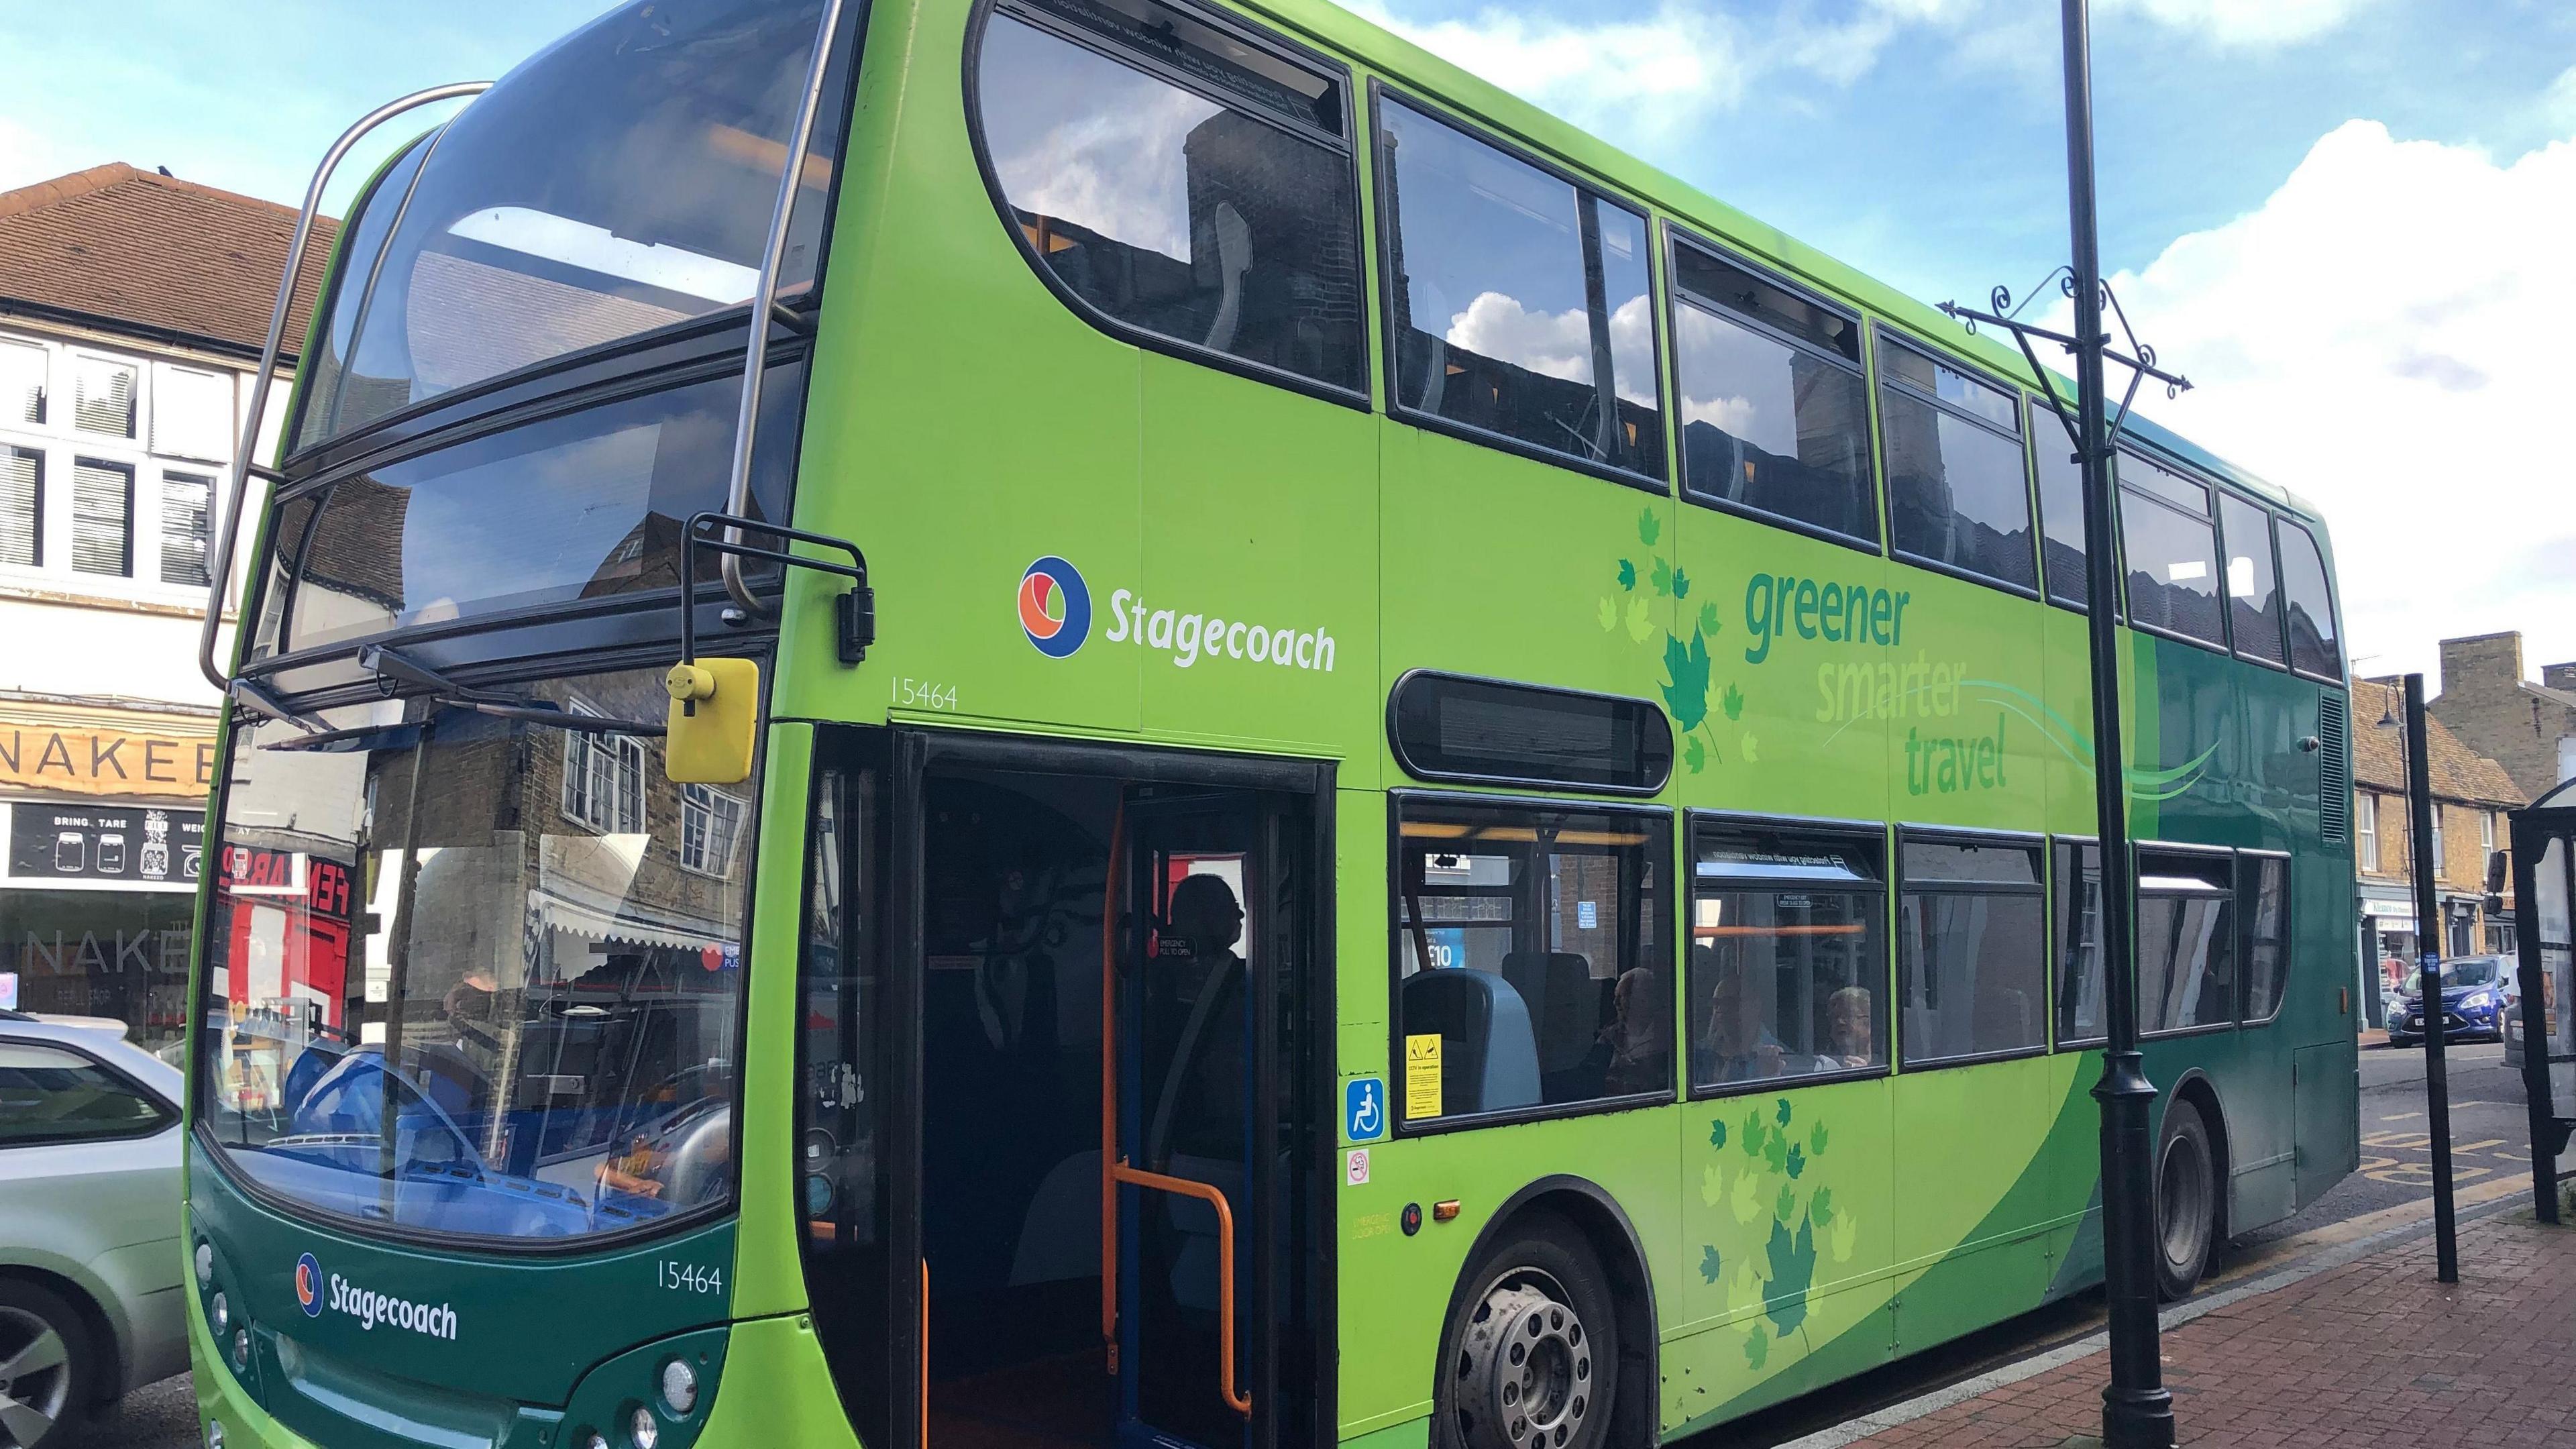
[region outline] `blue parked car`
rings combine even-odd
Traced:
[[[2503,1041],[2510,1014],[2518,1006],[2514,958],[2505,956],[2471,956],[2442,963],[2445,1040],[2475,1037]],[[2419,1043],[2424,1035],[2424,1001],[2419,979],[2389,1015],[2388,1037],[2391,1047]]]

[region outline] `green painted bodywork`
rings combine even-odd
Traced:
[[[204,1166],[190,1173],[199,1217],[222,1222],[267,1315],[303,1242],[385,1274],[437,1273],[496,1330],[469,1353],[352,1361],[393,1378],[582,1414],[581,1387],[673,1333],[729,1320],[731,1353],[698,1442],[719,1446],[854,1443],[804,1309],[792,1184],[798,898],[813,720],[1020,733],[1334,760],[1337,937],[1329,945],[1341,1079],[1388,1074],[1387,791],[1409,783],[1385,744],[1387,688],[1408,669],[1431,668],[1655,699],[1674,718],[1682,749],[1662,806],[2085,835],[2093,828],[2091,721],[2084,617],[1932,571],[1392,421],[1383,413],[1311,399],[1117,340],[1068,310],[1032,272],[978,173],[961,85],[969,0],[872,5],[807,404],[794,522],[867,550],[880,637],[858,668],[835,659],[827,580],[791,577],[772,681],[753,902],[739,1220],[636,1253],[729,1252],[725,1300],[685,1323],[638,1301],[615,1256],[500,1262],[354,1242],[267,1215]],[[1378,1143],[1368,1183],[1339,1189],[1331,1240],[1341,1300],[1331,1399],[1342,1439],[1376,1449],[1425,1444],[1440,1321],[1466,1256],[1498,1206],[1539,1176],[1586,1178],[1618,1204],[1642,1249],[1658,1342],[1659,1422],[1667,1437],[1711,1424],[2040,1305],[2100,1276],[2094,1052],[2065,1053]],[[2132,827],[2138,838],[2291,852],[2293,975],[2273,1023],[2148,1043],[2150,1076],[2216,1103],[2237,1232],[2308,1203],[2355,1164],[2351,851],[2318,833],[2319,684],[2181,643],[2124,631]],[[1236,7],[1388,86],[1435,97],[1650,212],[1759,258],[1889,326],[2032,385],[2016,354],[1335,8],[1299,0]],[[1331,638],[1330,669],[1202,657],[1108,639],[1115,590],[1160,607]],[[1092,635],[1069,659],[1047,658],[1021,637],[1014,601],[1024,569],[1049,554],[1073,561],[1092,594]],[[273,1391],[251,1407],[199,1321],[199,1396],[242,1443],[360,1442],[296,1418]],[[2304,518],[2304,505],[2157,429],[2132,424],[2166,451]],[[1886,602],[1886,628],[1835,633],[1825,587]],[[1408,1237],[1394,1228],[1405,1205],[1457,1198],[1463,1215]]]

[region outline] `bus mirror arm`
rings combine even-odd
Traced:
[[[430,87],[379,106],[350,126],[327,151],[311,179],[292,232],[258,364],[243,416],[242,431],[220,494],[208,500],[212,551],[207,570],[209,595],[199,643],[199,666],[204,677],[220,692],[232,690],[230,671],[217,659],[218,638],[249,478],[258,477],[272,484],[283,481],[279,471],[251,462],[266,415],[266,400],[277,369],[296,283],[326,187],[341,160],[361,138],[388,119],[428,103],[479,96],[491,83],[477,81]]]
[[[771,560],[785,566],[814,570],[849,579],[852,585],[834,598],[836,654],[842,665],[860,664],[876,638],[874,600],[864,556],[856,545],[842,538],[804,531],[743,516],[710,510],[694,514],[685,526],[681,552],[681,666],[696,665],[697,550],[706,549],[728,557]],[[845,552],[851,561],[845,564],[737,541],[752,532]]]

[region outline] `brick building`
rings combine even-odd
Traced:
[[[2576,662],[2543,665],[2538,684],[2525,678],[2521,636],[2517,631],[2443,640],[2440,645],[2441,692],[2428,709],[2467,746],[2499,763],[2525,795],[2535,799],[2560,782],[2576,776]]]
[[[2363,947],[2372,954],[2381,984],[2391,983],[2390,961],[2411,961],[2423,946],[2413,896],[2402,683],[2394,680],[2356,680],[2352,686],[2353,832]],[[2483,901],[2489,856],[2508,844],[2504,814],[2529,800],[2502,766],[2470,749],[2441,719],[2428,717],[2430,789],[2435,807],[2433,841],[2437,899],[2442,914],[2434,944],[2447,958],[2510,949],[2508,919],[2489,920]],[[2377,992],[2364,992],[2375,1025],[2379,1017]]]
[[[205,867],[201,817],[210,782],[219,696],[195,665],[222,502],[215,495],[247,421],[250,386],[296,215],[292,209],[124,165],[105,165],[0,194],[0,1006],[118,1018],[148,1048],[179,1041],[196,882]],[[295,307],[304,315],[333,229],[319,228]],[[272,451],[290,377],[282,375],[262,421],[260,452]]]

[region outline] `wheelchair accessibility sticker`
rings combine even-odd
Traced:
[[[1346,1083],[1345,1106],[1345,1138],[1354,1142],[1372,1141],[1383,1137],[1387,1129],[1386,1114],[1386,1091],[1382,1078],[1362,1077]]]

